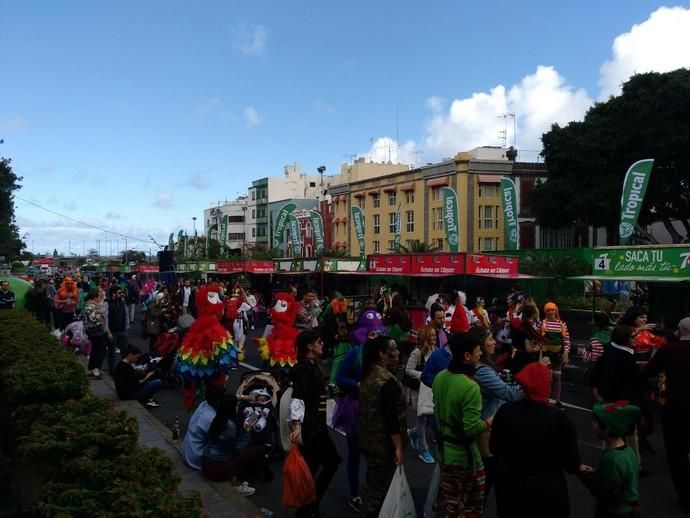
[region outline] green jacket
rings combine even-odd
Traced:
[[[439,449],[440,462],[444,464],[456,464],[465,468],[482,465],[481,456],[474,439],[487,429],[486,424],[481,418],[482,400],[479,386],[473,379],[464,374],[451,373],[446,369],[438,374],[435,378],[432,386],[434,406],[434,412],[438,423],[441,436],[442,445]]]

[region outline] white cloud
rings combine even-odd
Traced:
[[[612,48],[613,57],[601,66],[599,83],[600,89],[599,100],[605,100],[611,95],[619,95],[621,84],[635,74],[653,71],[662,73],[690,66],[690,10],[682,7],[661,7],[652,13],[644,23],[634,25],[629,32],[624,33],[615,38]]]
[[[247,127],[255,127],[261,124],[263,120],[263,117],[254,107],[250,106],[244,109],[244,117],[245,123]]]
[[[16,116],[11,118],[0,120],[0,131],[11,133],[21,133],[25,131],[29,128],[29,124],[22,116]]]
[[[240,51],[243,55],[250,56],[263,56],[266,51],[266,42],[268,35],[267,29],[261,25],[243,25],[236,28],[234,32],[234,48]]]
[[[210,186],[210,182],[207,177],[198,173],[194,173],[183,185],[189,186],[199,190],[207,190]]]
[[[433,113],[427,125],[424,140],[424,147],[428,160],[454,156],[457,152],[471,149],[478,146],[503,144],[498,133],[506,128],[504,114],[513,113],[517,115],[517,143],[519,148],[537,151],[541,149],[540,137],[555,122],[562,124],[581,119],[592,102],[585,90],[574,88],[566,83],[564,78],[552,67],[538,66],[535,73],[524,77],[519,83],[507,89],[504,85],[498,85],[486,92],[477,92],[466,98],[453,100],[448,109],[444,110],[440,99],[431,96],[425,104]],[[513,140],[513,121],[509,118],[507,143],[511,144]]]
[[[222,101],[217,97],[210,97],[201,101],[197,107],[196,110],[197,115],[201,117],[207,116],[218,109]]]
[[[155,200],[153,204],[154,207],[167,209],[172,207],[174,203],[174,197],[172,193],[166,192],[159,192],[157,195]]]
[[[409,140],[401,145],[400,145],[393,139],[389,137],[381,137],[372,142],[372,145],[368,152],[358,155],[364,157],[369,161],[381,163],[389,162],[393,163],[410,164],[416,164],[419,151],[416,144],[413,140]]]

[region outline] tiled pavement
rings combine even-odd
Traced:
[[[105,373],[102,380],[90,380],[90,386],[92,394],[106,399],[115,401],[116,408],[125,412],[136,419],[139,425],[139,444],[146,446],[159,448],[169,456],[175,465],[182,479],[179,489],[182,492],[197,490],[201,493],[205,510],[210,518],[243,517],[259,518],[265,516],[250,501],[239,494],[228,482],[218,483],[208,481],[197,471],[186,466],[182,460],[180,453],[181,443],[172,441],[170,430],[160,422],[136,401],[120,401],[117,397],[112,379]]]

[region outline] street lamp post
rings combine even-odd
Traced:
[[[197,251],[197,242],[196,223],[197,217],[192,217],[193,223],[193,234],[194,238],[193,253],[192,252],[193,257],[196,257]]]
[[[242,258],[245,258],[246,254],[246,237],[247,239],[246,232],[247,231],[246,216],[247,211],[246,200],[244,206],[242,206],[243,216],[243,231],[242,235],[243,235],[242,249],[241,254]]]

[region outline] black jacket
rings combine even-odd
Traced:
[[[646,399],[645,394],[646,381],[637,364],[633,355],[610,344],[605,347],[604,352],[593,368],[591,376],[591,384],[607,402],[614,402],[620,400],[627,400],[639,407],[644,407]]]
[[[326,410],[327,392],[325,379],[326,374],[315,361],[307,359],[301,359],[293,368],[290,373],[293,389],[292,398],[304,401],[305,409],[305,414],[302,426],[302,435],[305,442],[327,430],[326,419]]]

